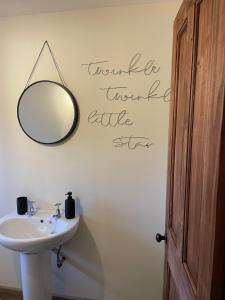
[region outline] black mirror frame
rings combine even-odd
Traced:
[[[75,130],[76,129],[79,122],[80,113],[79,112],[79,108],[76,99],[72,93],[68,88],[61,84],[57,82],[49,80],[39,80],[41,81],[37,81],[31,84],[26,88],[23,91],[19,99],[17,106],[17,117],[21,128],[26,135],[32,140],[40,144],[47,145],[52,145],[59,144],[66,141],[72,134]],[[32,86],[42,82],[48,82],[53,83],[59,86],[65,90],[69,95],[73,104],[74,112],[74,118],[73,123],[70,130],[68,132],[64,137],[57,141],[48,143],[39,141],[30,136],[25,130],[22,125],[20,120],[19,113],[19,106],[22,98],[25,92]]]

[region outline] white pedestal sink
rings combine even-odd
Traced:
[[[33,216],[20,216],[15,213],[12,213],[0,219],[0,244],[3,246],[12,250],[20,252],[21,273],[23,294],[23,300],[48,300],[52,299],[51,290],[51,249],[63,244],[72,238],[72,237],[76,232],[79,225],[79,217],[69,220],[62,217],[58,219],[52,218],[52,212],[46,211],[40,211]]]

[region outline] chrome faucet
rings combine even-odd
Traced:
[[[55,206],[57,207],[56,211],[56,215],[55,213],[52,217],[56,219],[59,219],[61,216],[60,205],[63,203],[56,203]]]
[[[27,212],[26,215],[31,216],[35,215],[35,214],[37,211],[38,210],[36,206],[35,208],[34,202],[35,204],[35,201],[29,201],[29,207]]]

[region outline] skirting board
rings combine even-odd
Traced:
[[[0,300],[1,300],[3,296],[3,298],[4,300],[11,299],[11,298],[14,299],[13,297],[15,297],[15,300],[22,300],[22,291],[19,289],[4,287],[0,287]],[[95,299],[79,298],[67,298],[59,296],[53,296],[52,300],[93,300]]]

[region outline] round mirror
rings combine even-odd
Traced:
[[[71,92],[67,88],[60,84],[52,81],[39,81],[32,84],[25,89],[19,99],[17,110],[18,119],[21,127],[27,136],[28,136],[33,140],[39,143],[46,144],[55,144],[63,141],[69,137],[75,129],[78,122],[79,112],[76,100]]]

